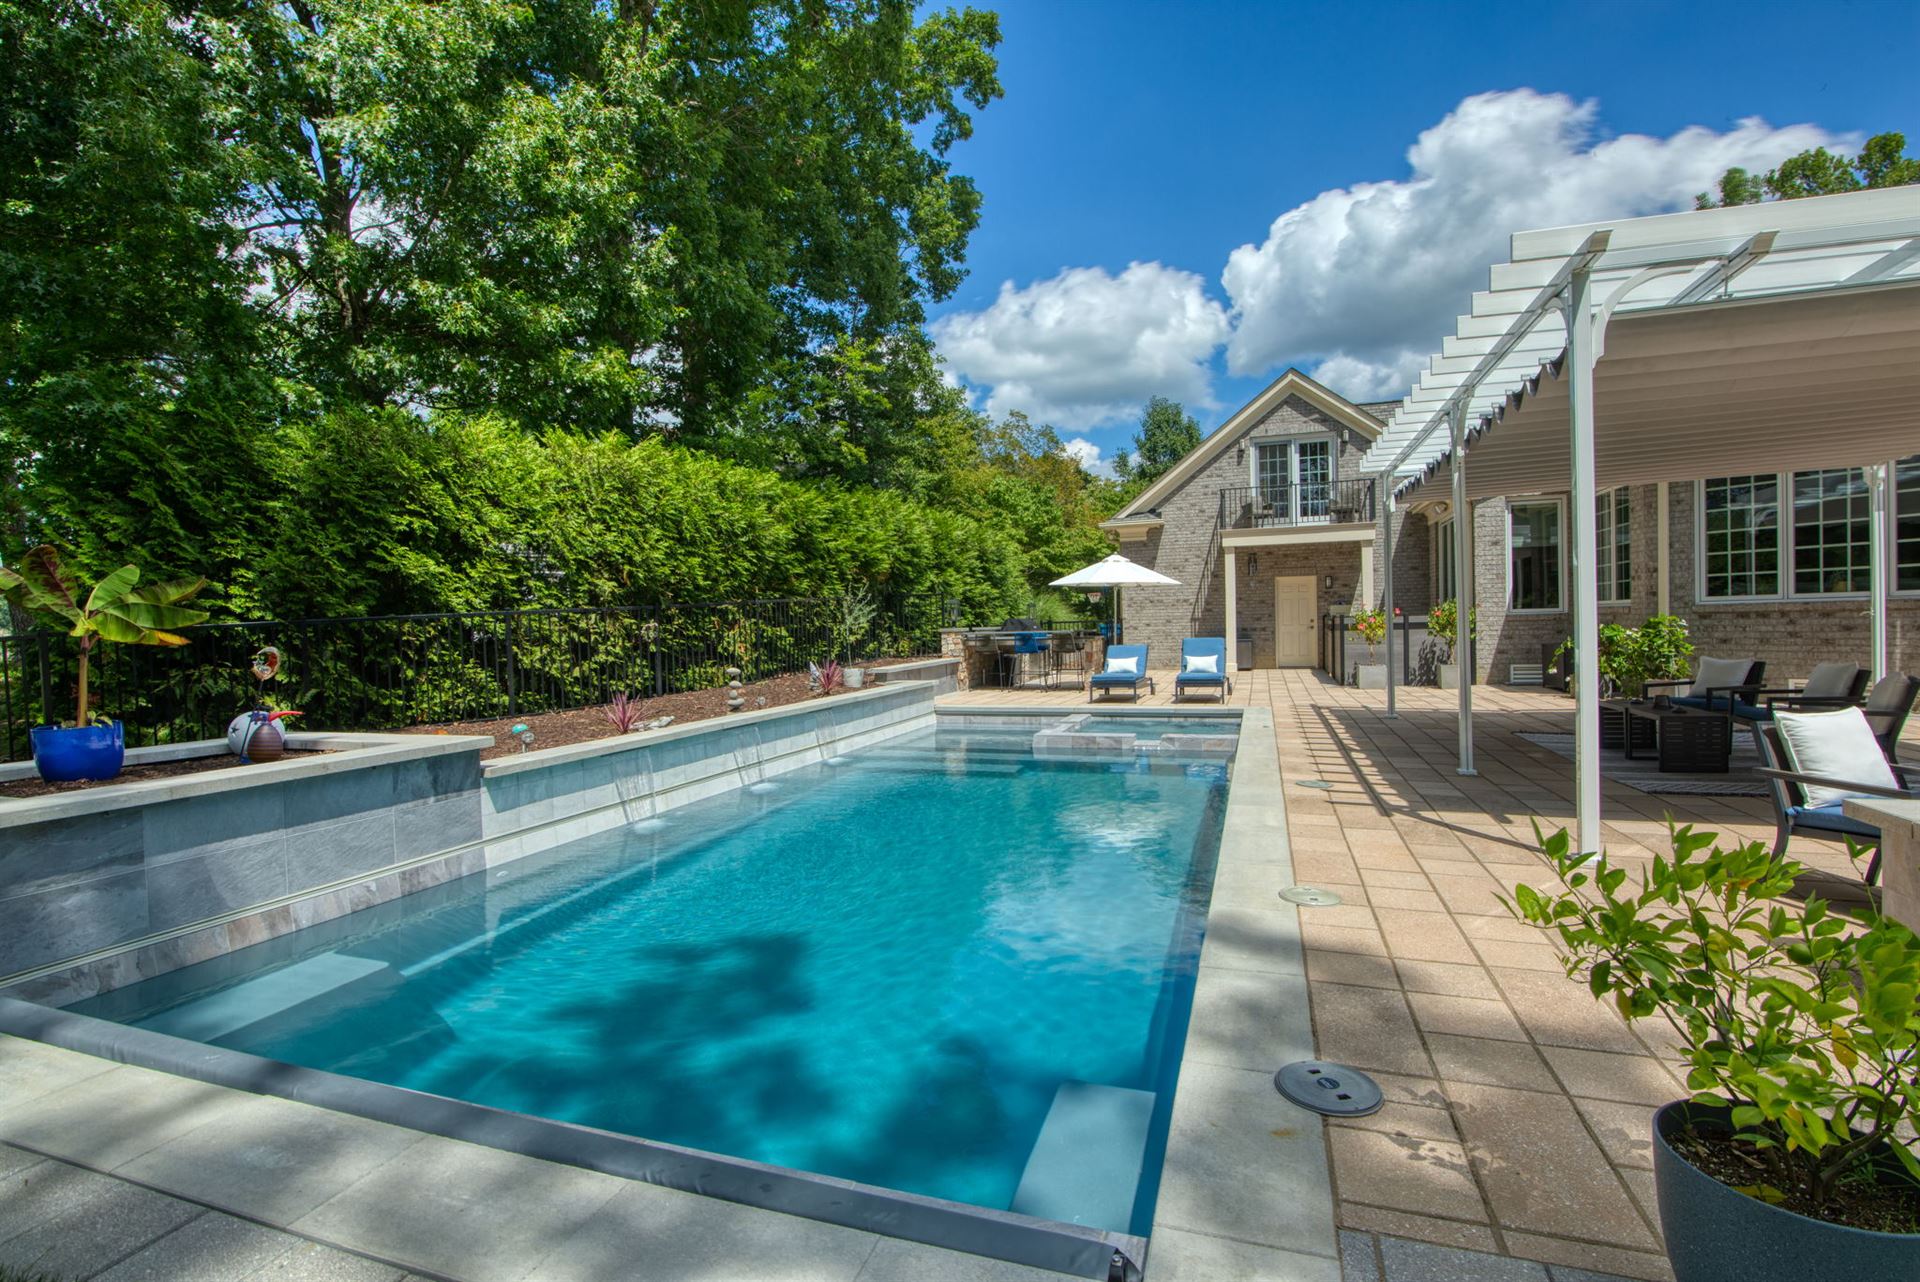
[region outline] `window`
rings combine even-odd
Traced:
[[[1328,438],[1318,437],[1308,439],[1256,442],[1253,446],[1253,484],[1260,501],[1273,507],[1273,515],[1286,520],[1301,520],[1326,517],[1329,513],[1333,472],[1332,443]]]
[[[1870,591],[1870,541],[1869,492],[1864,469],[1854,468],[1801,472],[1793,474],[1793,594],[1813,595]]]
[[[1703,590],[1708,600],[1775,595],[1780,591],[1780,560],[1779,477],[1772,474],[1709,479],[1701,485]]]
[[[1900,461],[1897,466],[1893,504],[1893,519],[1895,547],[1894,589],[1903,592],[1920,592],[1920,455]]]
[[[1603,602],[1622,603],[1630,601],[1632,594],[1631,561],[1631,491],[1623,487],[1599,493],[1596,500],[1597,563],[1598,599]]]
[[[1512,503],[1509,508],[1509,608],[1514,611],[1558,611],[1562,609],[1563,550],[1562,533],[1562,509],[1559,500],[1526,500]]]
[[[1298,517],[1325,517],[1328,513],[1332,472],[1330,441],[1322,439],[1301,441],[1296,444],[1300,492]]]
[[[1450,517],[1439,522],[1436,527],[1434,543],[1437,561],[1434,581],[1436,586],[1435,601],[1458,601],[1458,591],[1456,575],[1457,565],[1457,553],[1455,543],[1456,522]]]
[[[1287,442],[1256,444],[1254,451],[1255,478],[1254,484],[1261,500],[1283,509],[1288,502],[1291,483],[1291,452]]]

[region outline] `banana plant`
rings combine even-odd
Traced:
[[[180,605],[207,587],[205,579],[183,579],[138,588],[140,572],[135,565],[124,566],[105,577],[82,600],[83,586],[65,569],[54,547],[43,545],[28,552],[15,570],[0,567],[0,595],[28,612],[50,614],[64,621],[79,647],[76,727],[88,726],[90,652],[98,642],[168,646],[186,645],[188,639],[171,630],[205,621],[208,612]]]

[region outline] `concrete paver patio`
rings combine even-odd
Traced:
[[[1519,735],[1571,730],[1572,701],[1553,691],[1476,687],[1476,778],[1456,773],[1456,696],[1431,689],[1401,689],[1398,718],[1386,719],[1382,692],[1341,688],[1308,671],[1239,673],[1231,703],[1271,707],[1286,795],[1293,870],[1299,881],[1339,892],[1341,905],[1300,910],[1317,1054],[1364,1068],[1379,1079],[1390,1102],[1377,1114],[1326,1128],[1340,1224],[1355,1240],[1382,1234],[1378,1261],[1355,1246],[1345,1271],[1350,1282],[1394,1274],[1391,1257],[1416,1242],[1506,1257],[1510,1263],[1435,1276],[1500,1277],[1584,1276],[1582,1269],[1656,1281],[1672,1277],[1660,1247],[1647,1134],[1653,1108],[1685,1093],[1665,1025],[1645,1022],[1631,1028],[1564,976],[1553,945],[1503,910],[1496,897],[1518,881],[1544,878],[1532,823],[1549,830],[1572,824],[1572,763]],[[1647,794],[1607,781],[1605,843],[1613,858],[1633,864],[1665,851],[1668,815],[1738,840],[1773,839],[1772,816],[1764,797]],[[1837,899],[1859,896],[1858,880],[1841,847],[1797,842],[1792,853],[1821,873],[1819,892]],[[970,690],[943,702],[1086,706],[1084,691]],[[1171,671],[1142,704],[1171,704]]]

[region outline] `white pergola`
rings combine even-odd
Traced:
[[[1388,589],[1391,593],[1392,521],[1397,502],[1445,487],[1456,515],[1455,562],[1462,633],[1472,605],[1470,501],[1491,496],[1562,490],[1572,491],[1568,596],[1575,646],[1578,846],[1585,853],[1601,848],[1595,493],[1617,485],[1672,482],[1744,472],[1863,466],[1870,485],[1874,677],[1887,670],[1887,527],[1892,460],[1920,451],[1920,186],[1522,232],[1512,236],[1512,260],[1492,267],[1490,289],[1478,294],[1366,457],[1387,495]],[[1460,682],[1459,771],[1473,774],[1471,680]],[[1393,659],[1389,651],[1387,709],[1394,714]]]

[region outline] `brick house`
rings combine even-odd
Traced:
[[[1356,404],[1291,369],[1211,433],[1189,456],[1104,524],[1129,558],[1178,580],[1180,587],[1129,588],[1124,609],[1127,640],[1149,644],[1157,667],[1173,665],[1183,636],[1229,636],[1235,667],[1324,667],[1326,620],[1362,603],[1381,604],[1385,583],[1385,494],[1359,464],[1398,403]],[[1866,481],[1860,468],[1624,486],[1599,495],[1601,621],[1631,625],[1663,610],[1686,618],[1699,653],[1761,656],[1778,679],[1799,678],[1825,658],[1868,660]],[[1478,632],[1474,653],[1477,680],[1506,683],[1519,668],[1537,667],[1571,629],[1566,603],[1569,494],[1564,492],[1486,499],[1472,504],[1472,559]],[[1395,606],[1413,620],[1454,594],[1454,517],[1449,500],[1417,493],[1393,514]],[[1895,589],[1889,604],[1890,659],[1897,670],[1920,671],[1920,454],[1899,463],[1888,526]],[[1360,653],[1348,647],[1348,672]]]
[[[1127,589],[1123,620],[1128,641],[1149,644],[1155,665],[1172,665],[1184,636],[1229,636],[1229,662],[1256,667],[1321,665],[1321,619],[1378,597],[1384,565],[1380,498],[1375,479],[1357,468],[1397,402],[1370,407],[1350,402],[1297,371],[1289,369],[1114,517],[1104,523],[1128,558],[1178,580],[1180,586]],[[1401,563],[1396,590],[1417,583],[1424,604],[1426,553],[1423,528],[1396,533]]]

